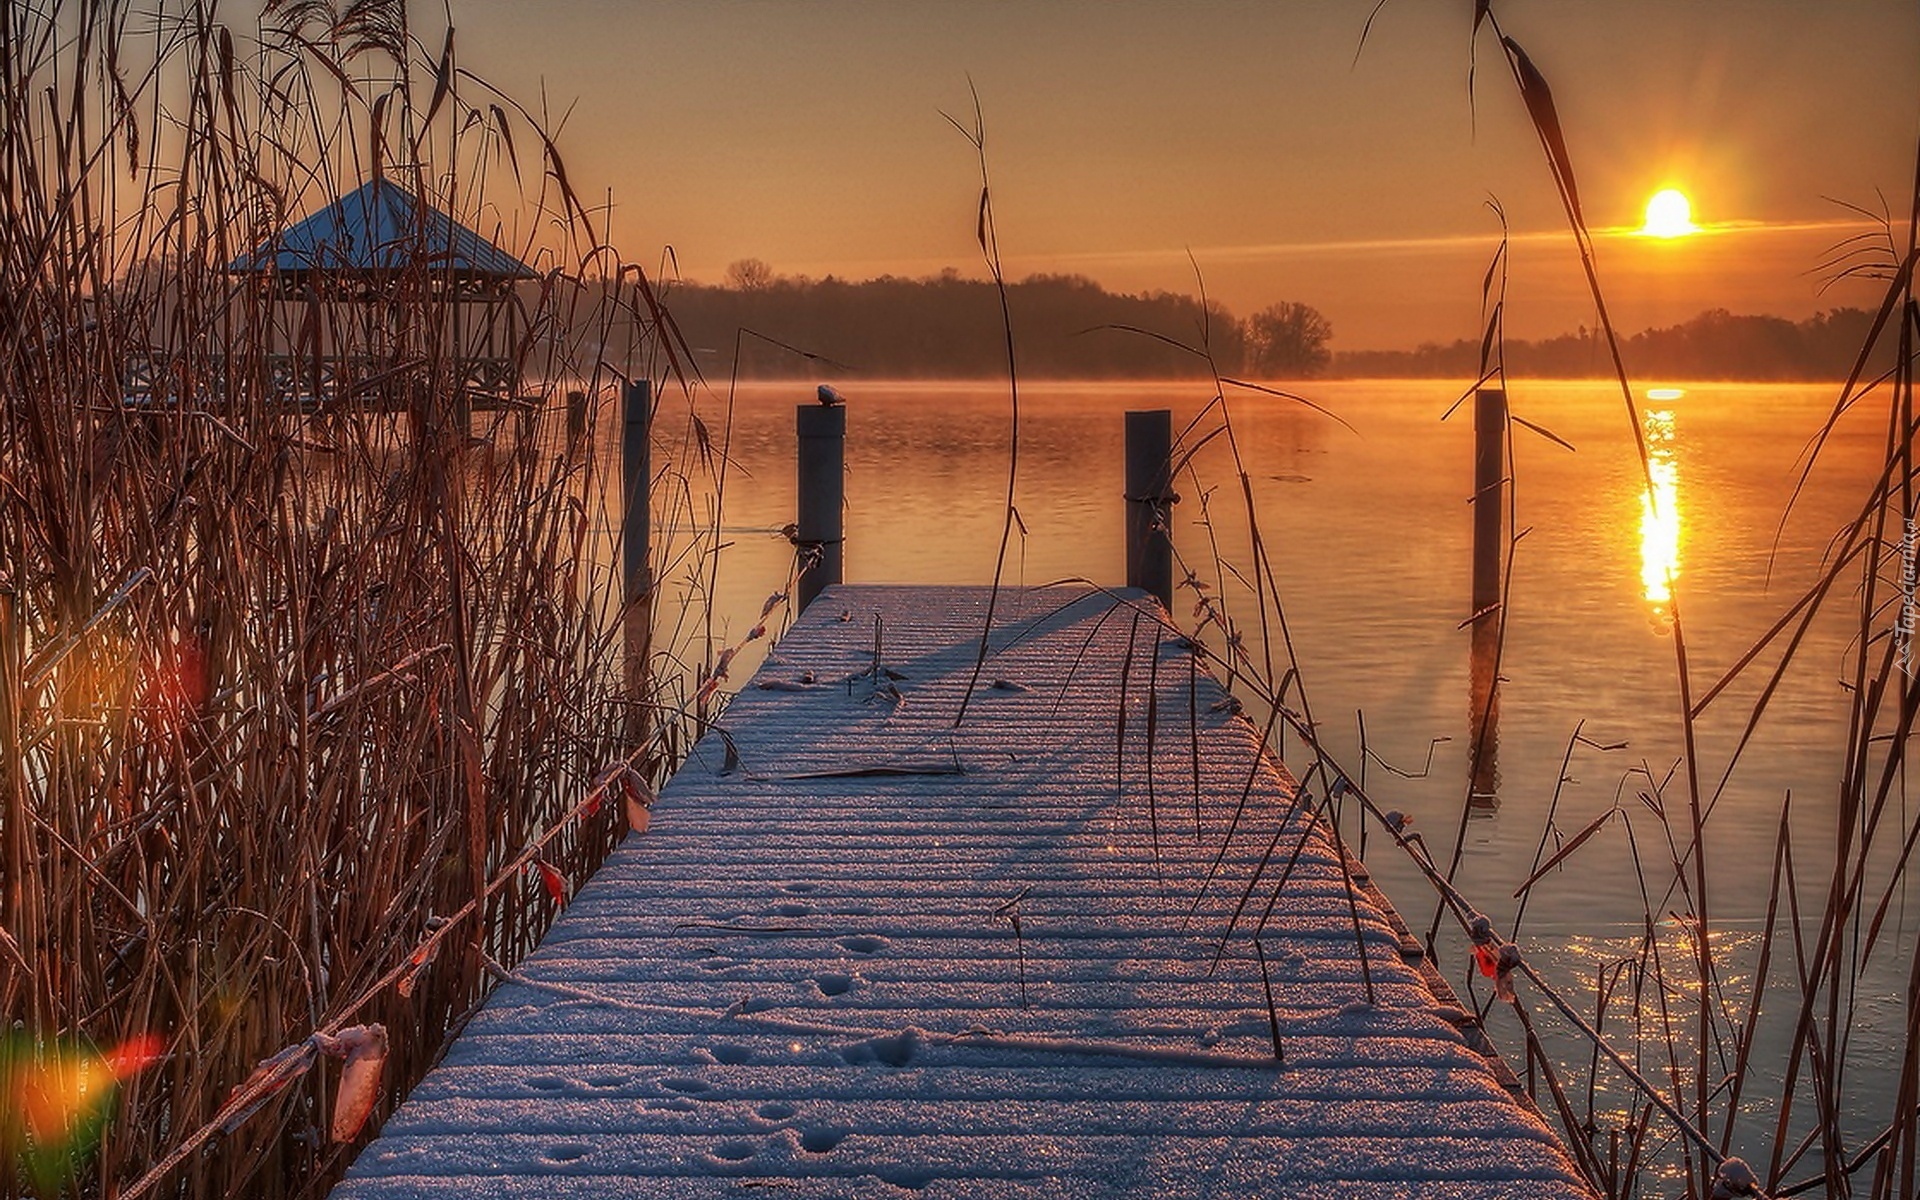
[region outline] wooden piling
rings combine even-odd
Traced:
[[[797,543],[806,559],[798,583],[798,606],[801,611],[827,586],[843,582],[843,531],[845,406],[838,403],[797,405],[796,426],[798,437],[798,486]]]
[[[1475,395],[1475,469],[1471,648],[1470,653],[1470,806],[1484,810],[1497,807],[1498,786],[1499,656],[1504,614],[1501,607],[1505,525],[1507,404],[1504,389],[1482,388]]]
[[[1152,593],[1165,606],[1171,609],[1173,579],[1170,507],[1175,498],[1171,486],[1171,457],[1172,427],[1170,410],[1127,411],[1125,418],[1126,584]]]
[[[1472,610],[1476,627],[1490,620],[1501,599],[1501,566],[1503,554],[1507,404],[1503,388],[1481,388],[1475,395],[1475,469],[1472,600]]]
[[[649,562],[650,546],[650,380],[633,380],[623,387],[622,485],[623,513],[621,528],[625,695],[631,702],[643,701],[651,639],[652,581]]]

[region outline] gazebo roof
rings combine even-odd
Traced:
[[[262,245],[232,261],[228,271],[241,274],[328,272],[367,275],[395,274],[424,265],[434,273],[449,271],[465,281],[507,281],[537,277],[532,269],[479,234],[387,179],[377,178],[320,209]]]

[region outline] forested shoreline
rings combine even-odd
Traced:
[[[732,372],[736,351],[742,377],[993,378],[1007,374],[1007,348],[994,285],[949,272],[918,279],[888,276],[862,281],[776,276],[762,264],[748,259],[731,267],[725,285],[677,282],[663,289],[665,301],[703,373],[711,377]],[[1016,336],[1014,352],[1024,378],[1162,378],[1220,374],[1260,378],[1475,377],[1482,347],[1476,337],[1403,349],[1334,350],[1332,324],[1308,303],[1282,301],[1243,318],[1218,303],[1172,292],[1116,293],[1081,275],[1038,275],[1008,284],[1006,298]],[[1621,350],[1630,376],[1708,380],[1815,381],[1845,378],[1872,322],[1872,313],[1837,307],[1800,321],[1712,309],[1678,325],[1622,333]],[[1613,368],[1598,331],[1583,328],[1555,338],[1505,341],[1505,364],[1513,375],[1559,378],[1606,377]]]

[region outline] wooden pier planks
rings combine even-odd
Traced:
[[[1567,1155],[1498,1064],[1467,1044],[1458,1007],[1404,944],[1398,920],[1369,886],[1356,895],[1376,1004],[1367,1005],[1344,875],[1330,841],[1289,802],[1296,788],[1147,600],[1054,588],[1002,594],[989,658],[962,725],[954,726],[985,618],[985,588],[833,587],[813,604],[663,794],[648,834],[629,838],[465,1032],[364,1152],[335,1196],[350,1200],[414,1197],[1071,1197],[1168,1196],[1405,1197],[1590,1196]],[[1275,835],[1275,865],[1302,847],[1263,937],[1285,1061],[1274,1064],[1267,1002],[1245,925],[1215,963],[1219,936]],[[1277,865],[1251,892],[1255,916],[1271,898]]]

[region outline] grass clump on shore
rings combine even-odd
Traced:
[[[0,20],[0,754],[0,1195],[319,1196],[346,1165],[363,1118],[389,1107],[627,828],[620,791],[644,797],[686,743],[679,702],[656,693],[672,672],[624,672],[611,528],[618,483],[594,454],[597,411],[625,374],[669,373],[648,279],[611,256],[541,125],[459,63],[451,28],[419,33],[402,3],[269,3],[257,29],[233,29],[200,5],[181,12],[89,1],[8,6]],[[273,273],[227,269],[303,215],[378,178],[453,214],[533,264],[537,295],[506,295],[479,321],[425,221],[386,271],[293,290]],[[482,356],[511,367],[503,406],[478,410],[466,367]],[[699,560],[689,499],[670,509],[656,554]],[[584,429],[563,431],[557,396],[572,389],[589,396]]]

